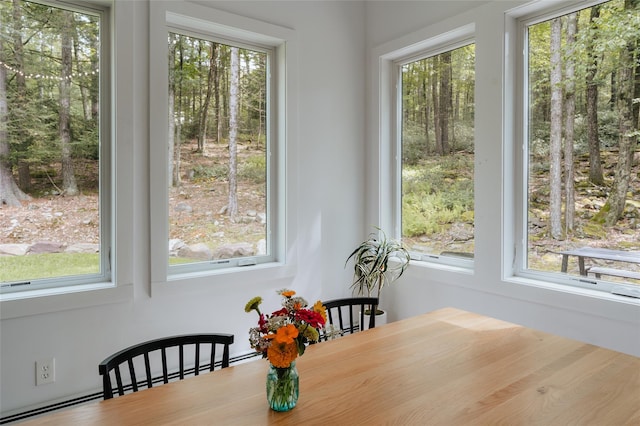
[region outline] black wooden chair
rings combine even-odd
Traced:
[[[332,327],[337,330],[340,335],[348,334],[352,334],[361,330],[361,325],[365,323],[365,311],[374,315],[368,315],[369,321],[368,328],[375,328],[375,314],[379,301],[377,297],[354,297],[352,298],[343,298],[330,300],[323,303],[326,308],[327,314],[327,326]],[[328,340],[333,333],[329,332],[323,335],[321,340]]]
[[[234,336],[230,334],[188,334],[156,339],[131,346],[108,357],[99,364],[99,374],[103,376],[103,396],[105,400],[113,398],[115,390],[112,386],[111,375],[115,377],[118,396],[130,392],[136,392],[141,388],[151,388],[154,384],[167,383],[172,380],[182,380],[185,376],[198,375],[202,371],[213,371],[216,365],[222,368],[229,367],[229,347],[234,341]],[[176,354],[178,359],[178,370],[169,372],[168,365],[175,365],[170,362]],[[140,378],[135,369],[136,365],[144,367],[145,375],[144,379]],[[193,359],[193,364],[185,368],[185,351],[189,356],[189,360]],[[152,377],[152,373],[159,373],[159,368],[152,369],[152,365],[157,366],[162,366],[162,376]],[[215,349],[222,349],[221,359],[216,362],[216,353],[221,353]],[[204,355],[201,358],[201,348]]]

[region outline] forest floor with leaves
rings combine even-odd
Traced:
[[[206,158],[195,152],[195,143],[181,145],[181,160],[183,173],[181,185],[170,190],[169,208],[172,223],[170,237],[190,243],[203,239],[203,233],[213,233],[221,244],[264,238],[264,226],[259,219],[251,219],[265,213],[264,201],[261,196],[263,186],[251,180],[238,181],[239,213],[235,222],[223,211],[228,202],[228,181],[219,177],[194,172],[210,165],[213,158],[218,158],[220,163],[228,162],[228,145],[210,144]],[[98,207],[98,196],[93,188],[86,189],[85,183],[91,184],[95,169],[85,165],[77,175],[81,195],[71,197],[59,195],[59,181],[54,186],[49,178],[60,166],[52,165],[47,174],[38,172],[32,182],[32,192],[40,195],[24,202],[19,208],[0,205],[0,244],[30,244],[43,241],[61,243],[67,246],[77,243],[97,243],[99,230]],[[238,145],[238,163],[259,152],[259,146]]]

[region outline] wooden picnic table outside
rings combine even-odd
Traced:
[[[569,256],[574,256],[578,257],[578,262],[580,275],[587,276],[587,270],[585,267],[585,258],[599,259],[629,263],[640,264],[640,252],[636,251],[628,251],[588,247],[583,247],[559,252],[563,256],[562,259],[561,272],[566,273],[568,268],[568,260]]]

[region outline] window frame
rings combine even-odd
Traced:
[[[99,211],[99,272],[79,275],[66,275],[47,278],[27,278],[23,280],[11,282],[3,282],[0,286],[0,293],[5,294],[27,291],[61,288],[109,281],[111,277],[111,261],[110,254],[112,245],[111,232],[111,186],[110,177],[112,144],[111,129],[112,116],[111,111],[111,99],[112,93],[110,80],[111,52],[111,36],[110,32],[111,12],[107,6],[102,6],[94,2],[70,2],[62,4],[55,2],[36,0],[27,1],[62,10],[92,15],[98,18],[100,31],[99,66],[99,103],[100,109],[98,126],[99,130],[99,193],[98,197]]]
[[[389,98],[390,112],[381,115],[381,120],[388,120],[389,126],[389,137],[388,142],[383,139],[385,133],[381,133],[381,144],[388,143],[390,148],[389,156],[391,183],[390,194],[391,206],[388,218],[383,211],[380,216],[387,219],[382,221],[390,224],[388,228],[394,230],[393,235],[400,237],[402,233],[402,90],[402,66],[415,61],[428,58],[475,43],[475,24],[468,24],[439,35],[425,39],[421,42],[391,52],[383,56],[384,61],[380,64],[388,70],[381,69],[381,79],[388,79],[389,88],[392,92]],[[410,252],[412,262],[439,264],[446,267],[452,267],[467,271],[472,270],[474,266],[474,260],[427,253]],[[380,103],[381,107],[385,104],[385,100],[381,98]]]
[[[508,17],[512,19],[507,34],[514,34],[514,49],[521,54],[513,55],[515,64],[507,64],[507,75],[514,72],[513,81],[507,82],[507,87],[513,87],[513,98],[505,100],[513,105],[513,116],[505,114],[505,123],[512,119],[513,129],[506,129],[505,134],[513,134],[513,157],[515,164],[513,196],[514,228],[514,237],[513,244],[505,244],[505,247],[514,246],[512,275],[517,278],[549,284],[559,289],[584,289],[605,295],[617,297],[620,291],[634,291],[638,287],[631,284],[609,281],[604,278],[583,277],[555,272],[540,271],[528,268],[527,250],[528,242],[528,209],[529,137],[528,130],[529,114],[528,61],[528,27],[561,16],[607,2],[609,0],[600,0],[580,1],[576,0],[568,3],[547,5],[534,5],[519,9]]]
[[[267,81],[270,86],[267,101],[270,108],[267,130],[270,139],[267,150],[267,232],[268,256],[206,261],[179,265],[169,265],[169,225],[167,171],[168,156],[166,131],[168,90],[150,90],[150,155],[151,227],[154,231],[151,236],[151,280],[154,291],[171,291],[166,283],[204,283],[205,279],[213,275],[220,277],[219,283],[228,279],[223,277],[237,273],[264,274],[264,269],[283,268],[288,277],[294,264],[295,252],[286,249],[291,246],[290,237],[295,223],[287,213],[290,203],[290,184],[284,178],[292,172],[292,163],[284,161],[291,155],[291,149],[286,142],[293,129],[292,96],[287,88],[293,83],[295,34],[292,30],[199,5],[183,3],[176,5],[172,2],[151,2],[150,7],[150,87],[166,87],[168,80],[168,49],[166,41],[168,33],[172,32],[269,52]]]

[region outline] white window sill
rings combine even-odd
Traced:
[[[296,272],[296,268],[292,263],[287,264],[279,262],[270,262],[261,264],[242,267],[225,268],[212,270],[188,272],[168,275],[166,281],[152,282],[151,286],[152,290],[152,296],[183,294],[190,291],[194,291],[198,292],[202,289],[209,288],[213,285],[220,286],[237,286],[238,282],[254,282],[287,279],[294,277]]]
[[[621,303],[634,306],[640,306],[640,299],[622,296],[610,293],[610,292],[572,285],[552,282],[539,279],[517,276],[510,276],[505,279],[505,283],[548,290],[569,295],[580,296],[597,300]]]
[[[111,283],[96,283],[81,285],[10,293],[0,295],[0,320],[48,313],[94,306],[131,301],[133,297],[133,284],[116,286]]]

